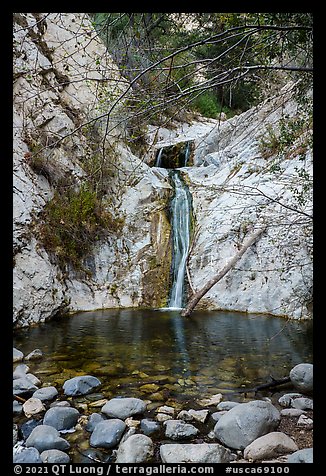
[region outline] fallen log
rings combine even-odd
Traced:
[[[290,377],[284,377],[280,379],[275,379],[271,376],[272,381],[270,382],[265,383],[252,388],[246,388],[234,390],[233,392],[229,393],[228,394],[228,395],[232,394],[245,393],[256,393],[261,390],[266,389],[273,388],[284,384],[290,382]]]

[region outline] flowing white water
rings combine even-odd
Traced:
[[[177,171],[173,170],[171,173],[171,178],[174,183],[175,194],[171,204],[171,215],[173,250],[173,257],[172,284],[168,306],[171,309],[181,309],[183,304],[186,264],[189,249],[190,239],[190,230],[191,198],[186,185],[180,177]]]
[[[159,152],[156,159],[155,166],[156,167],[161,167],[161,158],[163,150],[163,149],[162,147],[159,151]]]

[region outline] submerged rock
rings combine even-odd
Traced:
[[[63,385],[63,388],[65,395],[73,396],[84,395],[93,392],[91,391],[101,385],[101,383],[99,379],[93,376],[87,375],[83,375],[85,376],[80,376],[74,377],[65,381]]]
[[[135,434],[130,436],[127,440],[120,445],[117,452],[116,463],[145,463],[151,460],[153,456],[154,452],[154,446],[152,440],[148,436],[139,434]]]
[[[101,412],[107,416],[111,418],[116,418],[124,420],[129,417],[137,414],[141,414],[145,412],[146,408],[146,403],[142,400],[137,398],[129,397],[123,397],[119,398],[115,398],[111,399],[102,407]]]
[[[215,443],[204,443],[202,444],[163,444],[160,448],[160,455],[163,463],[229,463],[233,458],[231,451],[219,444]]]
[[[224,444],[229,447],[236,449],[243,449],[259,437],[267,433],[276,429],[280,421],[280,413],[271,403],[259,400],[255,400],[248,403],[244,403],[236,406],[223,415],[215,425],[214,430],[216,437]]]

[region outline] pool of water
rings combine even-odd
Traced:
[[[182,401],[191,401],[200,397],[220,392],[227,393],[237,388],[257,385],[268,381],[271,375],[275,378],[286,377],[293,366],[302,362],[312,362],[312,321],[295,322],[269,316],[228,312],[198,311],[193,313],[190,318],[182,318],[178,311],[132,310],[101,310],[65,316],[34,327],[15,331],[14,345],[26,354],[38,347],[45,353],[43,360],[28,363],[31,369],[43,382],[60,387],[66,379],[77,375],[90,374],[98,377],[103,384],[99,391],[107,398],[111,396],[136,396],[163,402],[170,398]]]

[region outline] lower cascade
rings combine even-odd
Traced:
[[[189,250],[190,238],[191,214],[191,196],[187,186],[180,176],[178,170],[171,170],[170,176],[174,186],[175,193],[171,203],[171,214],[172,236],[173,249],[172,268],[172,283],[168,305],[169,308],[181,309],[183,305],[183,301],[185,281],[186,264]]]

